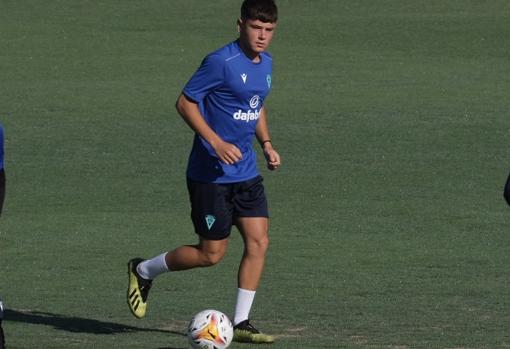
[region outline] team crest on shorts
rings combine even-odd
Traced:
[[[211,215],[206,215],[205,218],[206,223],[209,230],[211,230],[212,227],[216,219],[215,216]]]

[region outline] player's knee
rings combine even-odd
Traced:
[[[224,253],[222,252],[206,252],[202,254],[202,258],[203,266],[205,267],[212,266],[217,264],[223,259]]]
[[[200,243],[197,247],[199,251],[200,255],[200,266],[206,267],[214,265],[220,262],[223,258],[226,252],[228,244],[228,240],[227,239],[220,241],[209,241],[205,240],[200,242]]]
[[[253,239],[248,242],[246,247],[249,253],[256,255],[264,255],[268,249],[269,247],[269,238],[266,234],[266,236],[255,239]]]

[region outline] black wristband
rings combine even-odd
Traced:
[[[261,147],[264,147],[264,144],[267,143],[271,143],[271,140],[269,139],[267,140],[261,141],[260,143]]]

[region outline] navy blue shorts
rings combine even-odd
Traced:
[[[191,216],[196,233],[202,237],[209,240],[221,240],[227,238],[230,234],[232,226],[238,217],[269,217],[268,212],[268,207],[263,185],[263,178],[260,176],[243,182],[235,183],[221,184],[197,182],[188,178],[187,183],[191,206]]]

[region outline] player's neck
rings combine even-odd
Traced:
[[[242,42],[244,41],[240,40],[239,41],[239,45],[241,49],[248,59],[255,63],[259,63],[260,61],[260,54],[250,49],[249,46]]]

